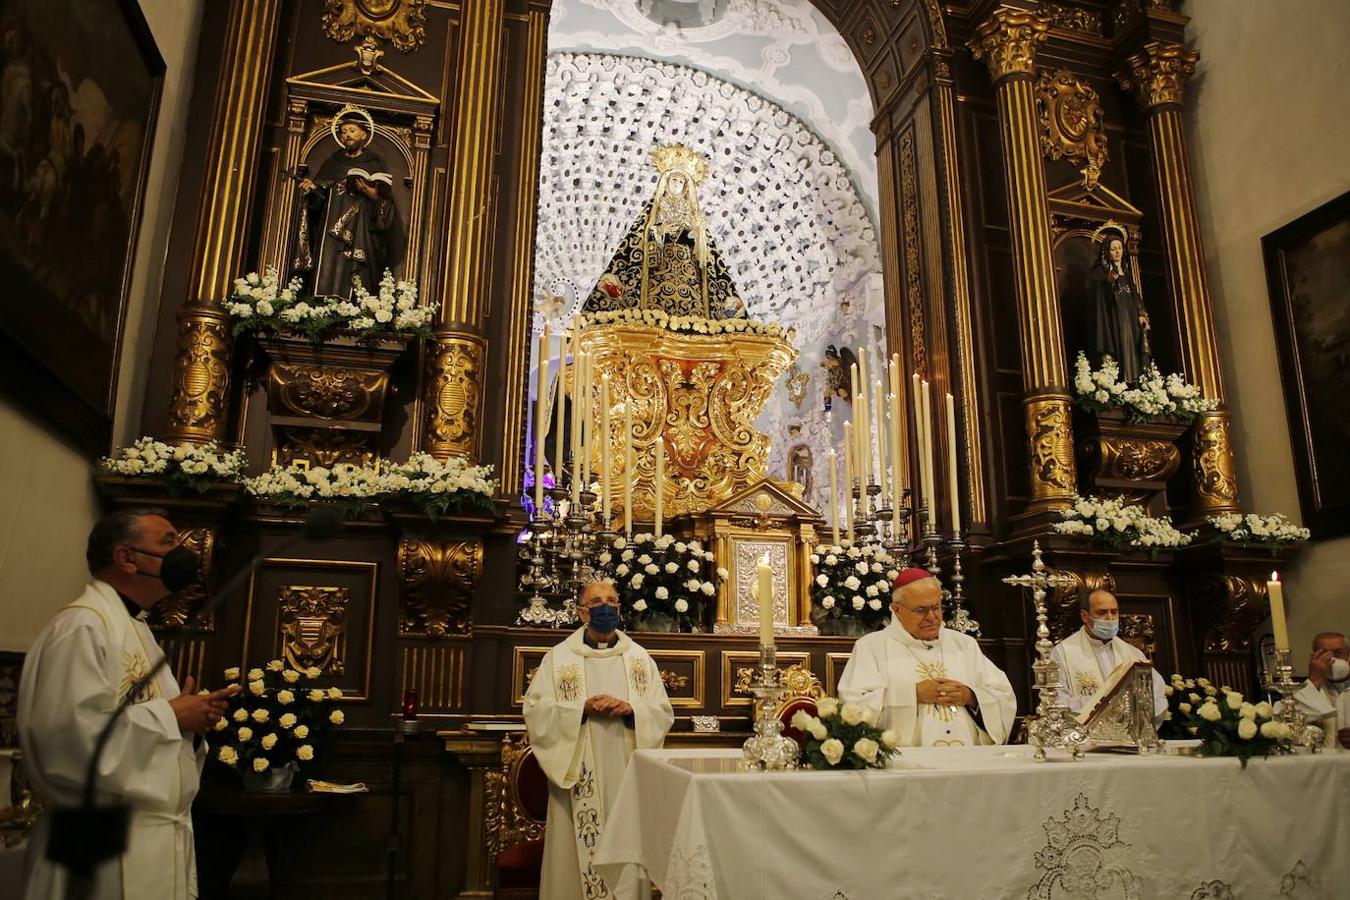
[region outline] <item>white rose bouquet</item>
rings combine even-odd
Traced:
[[[1186,679],[1174,673],[1165,689],[1169,706],[1161,732],[1164,737],[1201,739],[1199,754],[1206,756],[1234,756],[1239,758],[1244,768],[1251,757],[1289,751],[1292,736],[1288,726],[1275,718],[1271,704],[1265,701],[1254,704],[1245,700],[1243,695],[1224,686],[1216,687],[1204,678]]]
[[[817,545],[810,556],[813,568],[811,620],[825,634],[863,634],[885,626],[889,620],[890,586],[898,571],[897,563],[882,547],[859,545],[846,539],[837,545]]]
[[[1094,370],[1085,354],[1080,351],[1075,361],[1074,379],[1075,401],[1079,407],[1093,413],[1122,408],[1128,421],[1143,422],[1159,420],[1191,421],[1199,414],[1217,409],[1218,401],[1204,398],[1198,387],[1188,382],[1178,373],[1163,375],[1152,362],[1133,383],[1121,381],[1118,364],[1110,355],[1103,356],[1101,366]]]
[[[680,540],[671,535],[656,537],[650,533],[637,533],[629,540],[619,536],[599,556],[599,568],[608,574],[615,583],[620,597],[620,607],[633,631],[691,632],[704,630],[708,620],[707,611],[715,600],[718,586],[727,576],[726,570],[717,567],[715,557],[696,540]]]
[[[390,271],[386,270],[375,294],[369,292],[354,278],[352,295],[348,298],[301,296],[301,279],[295,278],[283,288],[273,267],[263,274],[253,273],[235,280],[234,293],[225,305],[226,312],[235,320],[234,334],[250,331],[299,334],[317,344],[340,331],[354,332],[359,341],[370,341],[389,336],[431,337],[430,324],[435,314],[433,308],[417,305],[417,288],[413,282],[396,280]]]
[[[820,770],[883,768],[891,757],[899,753],[897,737],[893,731],[882,731],[876,727],[877,713],[873,708],[851,703],[841,703],[837,698],[825,697],[817,701],[817,715],[813,716],[801,709],[793,715],[791,726],[802,734],[802,766]]]
[[[1309,529],[1295,525],[1282,514],[1277,513],[1267,516],[1252,514],[1229,513],[1205,518],[1226,541],[1260,543],[1276,545],[1307,541],[1310,537]]]
[[[108,475],[163,480],[168,486],[171,493],[202,492],[219,485],[241,483],[246,461],[243,449],[223,450],[214,441],[200,446],[186,443],[170,445],[147,436],[137,439],[133,444],[119,449],[99,462],[100,471]]]
[[[314,761],[329,730],[343,724],[345,714],[333,704],[343,694],[337,687],[319,688],[314,683],[322,674],[317,667],[298,668],[281,659],[272,659],[265,666],[251,669],[241,675],[240,666],[225,669],[226,684],[239,683],[243,689],[231,698],[226,712],[207,736],[210,758],[221,765],[239,771],[247,783],[256,782],[283,768],[297,769]]]
[[[1193,533],[1184,533],[1175,528],[1169,517],[1149,517],[1141,507],[1127,504],[1122,498],[1075,497],[1072,507],[1059,512],[1063,521],[1052,524],[1052,530],[1062,534],[1080,534],[1093,537],[1096,542],[1111,547],[1139,547],[1157,550],[1188,545],[1194,537]]]
[[[313,502],[326,502],[337,506],[345,516],[356,516],[369,510],[378,500],[382,491],[379,470],[374,466],[338,463],[331,468],[294,464],[287,466],[276,466],[261,475],[245,480],[245,489],[252,496],[275,504],[285,509],[297,510],[306,508]]]
[[[493,499],[498,482],[491,478],[493,467],[474,465],[457,456],[443,461],[425,453],[413,453],[407,463],[388,464],[377,480],[382,499],[400,501],[417,507],[432,519],[454,512],[474,512],[493,515],[497,512]]]

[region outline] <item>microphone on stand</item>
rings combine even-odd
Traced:
[[[99,733],[86,775],[82,802],[79,807],[53,808],[46,857],[69,871],[67,897],[90,896],[93,886],[92,875],[98,865],[125,852],[131,807],[125,803],[97,806],[96,798],[99,763],[115,723],[168,664],[168,654],[164,652],[152,667],[132,684]],[[300,532],[270,550],[270,555],[282,552],[303,541],[326,541],[340,533],[345,521],[341,512],[331,505],[317,504],[310,507]],[[188,621],[203,619],[216,611],[230,594],[238,589],[259,567],[266,556],[259,553],[243,568],[230,577]],[[191,585],[190,579],[175,590]]]

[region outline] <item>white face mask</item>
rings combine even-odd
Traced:
[[[1330,671],[1330,680],[1334,682],[1341,682],[1350,677],[1350,663],[1342,659],[1336,658],[1332,660]]]

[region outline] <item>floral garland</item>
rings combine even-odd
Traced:
[[[247,464],[243,449],[223,451],[215,441],[200,446],[186,443],[172,445],[145,436],[101,459],[98,467],[105,474],[137,478],[164,479],[174,492],[190,490],[202,492],[223,484],[237,484],[240,480]]]
[[[1148,516],[1140,507],[1127,504],[1123,499],[1074,496],[1073,507],[1059,512],[1063,521],[1055,523],[1051,526],[1056,533],[1089,535],[1102,544],[1114,547],[1130,546],[1155,549],[1181,547],[1192,542],[1193,534],[1179,531],[1168,517],[1157,518]]]
[[[244,480],[246,491],[251,495],[290,509],[306,508],[313,501],[335,502],[346,515],[360,515],[379,502],[400,501],[414,504],[431,517],[457,512],[475,511],[496,512],[492,500],[497,482],[490,479],[491,467],[470,465],[460,460],[440,461],[420,452],[402,464],[389,464],[379,461],[372,465],[335,464],[332,468],[297,464],[275,466],[264,474]]]
[[[811,555],[814,574],[811,590],[812,624],[835,630],[850,630],[845,623],[851,620],[858,622],[862,632],[877,630],[889,621],[889,601],[890,585],[897,573],[897,563],[884,549],[871,545],[857,545],[845,538],[839,545],[817,545]]]
[[[479,512],[493,514],[497,510],[492,500],[499,482],[491,478],[492,467],[473,465],[458,457],[440,460],[426,453],[419,452],[413,454],[406,463],[388,465],[378,479],[383,499],[406,502],[416,506],[433,519],[451,512]]]
[[[784,338],[789,341],[795,340],[795,330],[776,323],[761,322],[742,318],[712,319],[690,316],[672,316],[660,310],[650,309],[624,309],[619,310],[584,314],[581,318],[584,327],[599,325],[649,325],[680,333],[692,333],[713,335],[733,333],[742,333]]]
[[[284,509],[299,509],[307,507],[314,501],[332,502],[347,516],[358,515],[368,510],[377,500],[381,493],[378,470],[374,467],[339,463],[330,468],[293,463],[287,466],[276,466],[262,474],[245,480],[245,489],[250,495],[276,504]]]
[[[1134,383],[1120,381],[1119,365],[1108,355],[1103,356],[1100,368],[1094,370],[1085,354],[1080,351],[1075,361],[1074,385],[1077,405],[1090,412],[1097,413],[1112,409],[1123,409],[1128,421],[1143,422],[1165,419],[1189,422],[1202,413],[1217,409],[1218,401],[1204,398],[1198,386],[1189,383],[1178,372],[1164,376],[1152,362]]]
[[[1249,542],[1273,544],[1281,544],[1307,541],[1310,537],[1310,530],[1293,524],[1282,514],[1277,513],[1267,516],[1252,514],[1229,513],[1207,517],[1206,521],[1227,540],[1238,542]]]
[[[367,342],[394,335],[430,336],[429,326],[436,312],[431,308],[417,306],[417,287],[410,281],[395,281],[393,273],[386,269],[376,294],[369,293],[357,279],[353,280],[352,298],[320,297],[301,297],[301,279],[295,278],[282,287],[275,267],[263,274],[251,273],[235,281],[234,292],[225,307],[227,313],[236,320],[233,332],[296,333],[317,344],[339,331],[354,332],[358,341]]]
[[[702,629],[707,621],[706,611],[716,594],[718,584],[729,576],[726,569],[716,567],[713,553],[703,548],[698,540],[681,541],[670,535],[657,537],[650,533],[637,533],[630,540],[620,536],[614,540],[610,549],[602,552],[598,560],[602,569],[612,574],[620,597],[620,606],[634,631],[675,631],[688,632]]]
[[[898,752],[899,739],[893,730],[882,731],[875,727],[877,712],[871,707],[850,703],[841,703],[837,698],[825,697],[816,702],[817,715],[813,716],[804,710],[799,710],[792,716],[791,725],[805,737],[801,758],[803,766],[819,770],[843,769],[884,768],[888,760]]]
[[[226,713],[207,736],[211,758],[228,767],[261,776],[274,769],[286,767],[297,768],[313,761],[328,729],[344,723],[344,713],[331,705],[343,695],[337,687],[322,689],[311,685],[322,674],[318,668],[294,669],[279,659],[273,659],[263,668],[249,669],[246,682],[241,680],[240,667],[227,668],[224,673],[227,682],[245,688],[229,699]]]
[[[1169,701],[1160,733],[1166,738],[1178,739],[1195,738],[1201,741],[1199,753],[1205,756],[1234,756],[1240,759],[1244,768],[1250,758],[1287,750],[1292,735],[1288,725],[1275,718],[1271,704],[1265,701],[1253,704],[1244,700],[1243,695],[1225,686],[1217,688],[1205,678],[1188,679],[1174,673],[1164,690]]]

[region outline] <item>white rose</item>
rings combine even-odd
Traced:
[[[1218,721],[1222,715],[1217,705],[1212,701],[1208,701],[1201,706],[1196,713],[1207,721]]]
[[[271,750],[277,742],[278,738],[275,733],[270,733],[261,738],[261,745],[264,750]]]
[[[1191,713],[1193,706],[1189,703],[1181,703],[1179,706],[1180,711],[1187,714]]]
[[[1273,713],[1273,709],[1270,703],[1266,701],[1262,701],[1256,705],[1256,712],[1259,718],[1267,719],[1271,717]]]
[[[1253,719],[1246,718],[1242,718],[1239,722],[1237,730],[1238,736],[1244,740],[1250,740],[1257,734],[1258,729]]]
[[[238,707],[232,715],[233,720],[237,722],[243,722],[248,720],[248,710]]]
[[[630,581],[630,587],[634,589],[640,589],[643,582],[644,577],[642,573],[636,573]]]
[[[689,605],[687,601],[683,599],[677,599],[674,605],[675,610],[680,613],[684,613],[688,611]]]
[[[309,727],[305,725],[300,725],[294,729],[293,735],[294,733],[295,738],[303,740],[309,735]]]
[[[219,761],[227,765],[234,766],[238,760],[237,752],[231,747],[226,746],[219,749],[217,756]]]
[[[813,719],[809,724],[808,730],[813,738],[818,741],[822,741],[826,739],[828,732],[825,726],[817,719]]]
[[[802,732],[808,732],[812,721],[815,721],[814,717],[802,709],[798,709],[793,715],[791,719],[791,726]]]
[[[688,569],[692,572],[699,572],[699,564],[697,560],[690,559],[686,564]]]
[[[251,681],[248,685],[250,693],[256,696],[261,696],[265,691],[265,684],[261,681]]]
[[[1244,719],[1255,719],[1257,715],[1256,707],[1248,702],[1243,702],[1239,710],[1239,715]]]
[[[863,705],[862,708],[862,722],[866,725],[870,727],[875,725],[878,717],[878,713],[876,709],[872,707]]]
[[[830,554],[825,557],[826,564],[832,566],[837,564],[838,558],[834,554]]]
[[[674,562],[667,562],[664,567],[667,574],[674,574],[679,568],[678,564]]]
[[[311,761],[314,757],[314,751],[312,746],[307,744],[303,744],[296,751],[297,758],[303,761]]]
[[[856,595],[852,599],[852,605],[855,610],[862,610],[866,604],[865,600],[862,596]]]
[[[664,600],[668,599],[669,595],[668,589],[662,586],[658,586],[655,591],[655,599]]]
[[[267,770],[270,765],[269,761],[263,757],[258,757],[253,760],[252,766],[254,773],[261,773]]]
[[[825,587],[829,584],[829,580],[826,575],[822,574],[816,577],[816,583],[821,587]]]
[[[835,597],[828,595],[821,598],[821,606],[825,609],[832,609],[835,605]]]
[[[868,605],[872,610],[877,611],[881,610],[882,606],[882,603],[880,599],[875,597],[869,601],[868,600]]]
[[[269,671],[276,672],[281,672],[285,667],[283,662],[279,659],[273,659],[267,663],[266,667]]]
[[[280,705],[288,705],[294,702],[295,698],[293,693],[288,690],[282,690],[278,692],[276,699]]]
[[[316,666],[310,666],[306,671],[307,678],[316,679],[322,674],[320,668]]]
[[[251,728],[247,727],[240,727],[237,732],[238,740],[241,742],[247,742],[251,740],[253,736],[253,732]]]
[[[1243,704],[1243,698],[1240,693],[1230,692],[1226,696],[1226,702],[1229,709],[1235,711],[1239,710]]]
[[[861,738],[854,743],[852,750],[855,754],[869,764],[875,764],[879,749],[879,744],[874,740],[867,738]]]
[[[252,718],[255,723],[262,724],[267,722],[271,716],[267,709],[257,709],[252,714]]]
[[[630,549],[626,549],[621,553],[620,558],[623,562],[627,562],[632,560],[634,555],[633,551]]]
[[[823,697],[817,703],[817,714],[823,718],[828,718],[837,715],[839,711],[839,702],[836,698],[828,697]]]
[[[341,699],[343,696],[341,689],[334,687],[330,687],[327,692],[328,699],[333,700]]]
[[[261,668],[253,668],[248,671],[247,677],[249,681],[260,680],[265,676]]]
[[[899,739],[897,733],[892,729],[887,729],[881,733],[881,741],[887,748],[896,748],[899,744]]]
[[[638,563],[644,566],[651,563],[652,561],[650,556],[644,553],[638,559]]]
[[[649,575],[657,575],[660,571],[657,565],[653,564],[649,564],[645,566],[645,573]]]
[[[326,694],[324,690],[315,688],[308,691],[307,698],[312,702],[319,702],[325,699]]]
[[[274,310],[272,305],[269,301],[263,300],[258,302],[256,307],[257,313],[261,316],[269,316],[273,314]]]
[[[282,727],[287,729],[291,728],[296,724],[297,718],[294,714],[289,712],[284,714],[278,719],[278,724]]]
[[[713,596],[716,591],[716,586],[711,582],[703,582],[701,589],[702,593],[708,596]]]
[[[859,724],[863,719],[862,707],[854,703],[844,703],[840,710],[840,717],[844,723],[851,726]]]
[[[844,586],[851,591],[857,591],[861,585],[860,580],[851,574],[844,582]]]
[[[718,567],[716,570],[717,577],[724,580],[728,578],[729,574],[728,570],[722,567]]]
[[[844,746],[839,740],[833,738],[824,741],[821,745],[821,752],[824,757],[831,766],[837,765],[842,758],[844,751]]]
[[[224,672],[224,676],[227,681],[234,681],[240,678],[240,667],[229,667]]]
[[[1259,731],[1262,737],[1269,739],[1279,739],[1282,723],[1275,720],[1271,720],[1260,724]]]
[[[291,669],[286,669],[282,674],[285,681],[292,684],[298,681],[300,677],[300,673]]]
[[[228,727],[229,720],[223,717],[217,720],[214,726],[214,731],[221,731]]]
[[[345,716],[341,710],[333,710],[328,717],[331,724],[338,725],[344,724]]]

